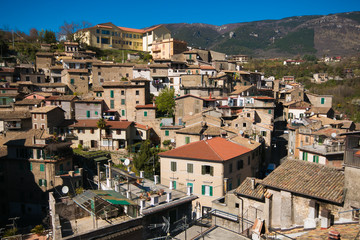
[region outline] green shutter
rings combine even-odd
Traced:
[[[110,97],[113,98],[114,98],[114,91],[112,89],[110,92]]]
[[[213,196],[213,188],[214,187],[210,186],[210,196]]]
[[[122,110],[122,116],[125,116],[125,110]]]
[[[90,118],[90,111],[87,111],[87,118]]]
[[[39,186],[42,186],[42,179],[39,179]]]
[[[269,109],[268,112],[268,114],[271,114],[271,109]]]
[[[44,164],[40,164],[40,171],[44,171],[45,167],[44,169]]]
[[[321,104],[324,104],[325,102],[325,98],[321,98]]]
[[[121,105],[125,105],[125,99],[121,99]]]
[[[114,107],[114,100],[110,100],[110,108],[113,109]]]
[[[194,189],[193,188],[193,183],[187,183],[187,186],[190,187],[191,187],[191,191],[189,192],[193,193]]]
[[[205,175],[206,169],[205,165],[202,165],[202,175]]]
[[[29,164],[29,168],[31,172],[33,170],[31,161]]]
[[[167,130],[165,130],[165,136],[169,136],[169,131]]]
[[[214,172],[214,167],[211,166],[210,169],[210,175],[213,176]]]
[[[186,144],[190,143],[190,137],[185,137],[185,142]]]
[[[72,84],[74,84],[74,79],[71,79],[70,82]]]
[[[202,195],[205,195],[205,185],[202,185]]]
[[[176,190],[176,181],[173,181],[173,189]]]
[[[147,111],[144,111],[144,117],[147,117]]]
[[[47,180],[44,179],[43,182],[45,187],[47,187]]]

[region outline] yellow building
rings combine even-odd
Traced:
[[[106,23],[98,24],[92,27],[80,30],[75,33],[75,38],[80,39],[81,42],[85,43],[90,46],[97,47],[101,49],[124,49],[142,51],[151,51],[151,46],[154,40],[170,39],[171,35],[170,31],[162,25],[158,25],[150,28],[144,29],[136,29],[123,27],[119,27],[110,22]]]

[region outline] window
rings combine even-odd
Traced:
[[[208,185],[202,185],[202,195],[209,196],[213,196],[213,187]]]
[[[121,135],[121,130],[119,129],[117,129],[116,132],[117,135]]]
[[[268,111],[268,114],[272,114],[272,112],[270,108]]]
[[[114,98],[114,91],[112,89],[110,92],[110,97],[113,98]]]
[[[308,159],[308,153],[307,152],[303,152],[303,160],[307,161]]]
[[[189,163],[187,163],[187,172],[189,173],[193,173],[193,164]]]
[[[36,113],[33,115],[35,120],[36,118],[37,120],[37,114]]]
[[[267,133],[266,131],[261,131],[261,135],[264,137],[266,137]]]
[[[87,111],[86,114],[87,114],[87,118],[90,118],[90,111]]]
[[[122,110],[122,116],[125,116],[125,110]]]
[[[319,156],[315,155],[313,157],[313,162],[315,163],[319,163]]]
[[[101,38],[101,43],[104,44],[110,44],[110,39],[108,38]]]
[[[123,90],[121,90],[121,95],[125,95],[125,91]]]
[[[41,172],[45,171],[45,167],[44,164],[40,164],[40,171],[43,171]]]
[[[321,104],[324,104],[325,102],[325,98],[321,98]]]
[[[47,184],[47,181],[44,179],[39,179],[39,186],[45,186],[46,188]]]
[[[43,124],[41,124],[41,129],[45,129],[45,125]]]
[[[213,172],[214,170],[212,166],[206,165],[202,165],[202,175],[209,174],[212,176],[213,176]]]
[[[243,168],[243,160],[238,160],[237,163],[237,170],[239,170]]]
[[[288,113],[288,118],[291,119],[293,118],[293,113]]]
[[[95,111],[95,115],[98,115],[98,113],[99,112]]]
[[[92,129],[94,128],[90,129],[90,133],[93,134],[94,134],[94,129]]]
[[[136,90],[136,95],[139,95],[139,90]]]
[[[37,129],[37,125],[38,124],[34,123],[34,129]]]
[[[100,30],[98,29],[96,29],[96,33],[99,34],[100,32]]]
[[[177,162],[171,162],[171,171],[175,172],[177,169]]]
[[[70,84],[74,84],[74,79],[71,79],[70,82]]]
[[[101,72],[98,72],[98,76],[101,76]]]
[[[247,117],[249,118],[250,117],[250,113],[247,113]]]
[[[229,165],[229,173],[232,173],[233,169],[233,166],[231,162]]]
[[[190,192],[191,193],[193,193],[193,183],[187,183],[187,187],[191,187]]]
[[[169,130],[165,130],[165,136],[169,136]]]
[[[45,114],[41,114],[41,119],[43,120],[45,118]]]
[[[300,118],[303,118],[304,116],[304,114],[302,113],[300,113]]]
[[[110,108],[113,109],[114,109],[114,100],[110,100]]]
[[[102,30],[101,33],[106,35],[110,35],[110,31],[108,30]]]
[[[147,111],[144,111],[144,117],[147,117]]]
[[[31,161],[29,164],[29,170],[32,171],[33,170]]]
[[[186,144],[190,143],[190,137],[185,137],[185,142]]]
[[[125,99],[121,99],[121,105],[125,105]]]
[[[246,127],[246,123],[243,123],[243,127]]]
[[[176,189],[176,181],[172,181],[172,187],[175,191]]]
[[[239,203],[235,203],[235,208],[239,208]]]

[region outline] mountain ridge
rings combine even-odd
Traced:
[[[325,15],[313,15],[295,16],[274,20],[270,19],[250,22],[231,23],[222,25],[214,25],[203,23],[176,23],[164,24],[172,33],[173,38],[186,41],[190,47],[196,47],[223,52],[227,54],[245,54],[257,57],[290,57],[307,54],[314,54],[319,57],[326,55],[339,55],[346,56],[359,54],[360,50],[360,11],[340,13]]]

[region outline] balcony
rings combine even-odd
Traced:
[[[320,154],[324,156],[329,155],[340,154],[344,154],[345,149],[345,145],[343,143],[341,144],[328,145],[322,144],[315,144],[303,146],[299,147],[300,150],[307,152],[311,152]]]
[[[6,123],[6,127],[8,130],[12,130],[21,129],[21,122],[8,122]]]
[[[108,139],[113,137],[113,134],[111,133],[105,133],[107,134],[103,134],[101,135],[103,139]]]

